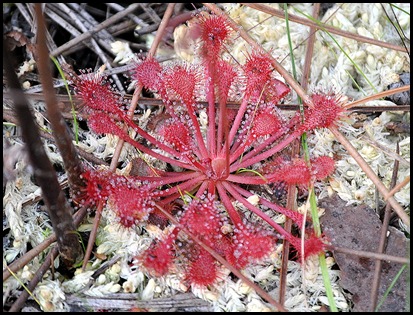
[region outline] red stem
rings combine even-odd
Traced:
[[[166,202],[171,202],[180,197],[185,191],[187,189],[193,190],[197,184],[201,183],[208,178],[204,175],[201,175],[197,177],[175,186],[166,190],[159,191],[158,195],[161,196],[170,196],[167,198],[163,199],[163,202],[168,203]]]
[[[226,191],[223,185],[226,182],[224,182],[218,181],[220,182],[216,182],[216,188],[220,197],[221,202],[223,203],[226,209],[231,220],[235,226],[239,226],[242,225],[242,219],[240,215],[233,205],[229,197],[228,196]]]
[[[160,149],[168,153],[172,156],[179,156],[182,154],[181,153],[170,147],[161,142],[157,139],[152,136],[140,127],[127,116],[123,114],[123,119],[126,124],[130,127],[135,130],[138,134],[156,146]]]
[[[275,133],[277,134],[272,135],[261,144],[256,147],[245,155],[243,158],[244,159],[250,158],[251,156],[256,155],[257,152],[259,152],[269,145],[273,143],[281,136],[291,130],[296,129],[296,128],[301,121],[301,119],[300,115],[296,115],[292,118],[291,118],[287,125],[288,126],[283,127],[283,129]]]
[[[231,144],[233,143],[235,136],[238,130],[238,129],[243,117],[248,105],[248,101],[246,97],[244,95],[244,98],[239,108],[236,116],[234,120],[233,124],[229,133],[229,136],[228,143]]]
[[[170,164],[182,167],[183,168],[191,170],[197,170],[197,168],[186,163],[168,157],[160,154],[152,150],[131,138],[130,137],[126,131],[121,128],[117,128],[119,129],[114,134],[124,141],[129,143],[135,147],[139,150],[145,153],[150,155],[155,158]],[[182,154],[178,153],[178,157]],[[168,147],[170,152],[171,148]]]
[[[222,184],[225,189],[238,201],[240,202],[251,211],[254,213],[266,222],[271,226],[283,236],[289,240],[292,236],[288,233],[279,225],[271,218],[266,214],[246,200],[242,195],[237,192],[236,188],[237,186],[227,182],[223,182]]]
[[[278,205],[267,200],[261,197],[259,197],[259,202],[263,205],[277,212],[285,215],[290,218],[301,228],[304,220],[304,216],[298,212]],[[246,197],[247,198],[254,194],[238,186],[234,185],[233,187],[242,195]]]
[[[209,181],[204,181],[201,185],[196,194],[196,197],[199,198],[202,196],[207,189],[209,185]]]
[[[198,120],[195,114],[195,111],[193,107],[193,104],[187,104],[187,110],[190,117],[191,118],[194,129],[195,135],[196,140],[200,150],[201,155],[201,159],[206,159],[209,155],[202,135],[201,132]]]
[[[259,175],[254,176],[231,174],[228,175],[227,180],[235,183],[244,184],[248,184],[257,185],[264,184],[268,182],[269,181],[264,178],[257,176]]]
[[[217,151],[216,142],[216,125],[215,118],[216,113],[215,104],[214,81],[213,74],[211,70],[211,66],[209,62],[208,62],[206,67],[207,77],[210,78],[209,85],[207,88],[208,94],[207,92],[208,110],[208,118],[207,145],[211,154],[211,156],[215,156]]]
[[[235,163],[231,165],[230,170],[231,173],[235,171],[240,168],[244,168],[256,163],[257,163],[271,156],[280,151],[301,135],[301,132],[299,132],[295,131],[282,141],[273,147],[262,153],[252,157],[248,159],[244,159],[243,161],[239,162],[235,162]]]
[[[136,179],[142,182],[150,182],[149,185],[145,185],[149,188],[154,188],[163,185],[167,185],[173,183],[186,181],[204,175],[200,172],[195,172],[189,171],[191,172],[184,172],[174,173],[174,175],[170,176],[162,176],[158,177],[154,176],[141,176],[133,177]]]
[[[256,147],[253,148],[252,151],[247,153],[243,158],[245,160],[255,155],[259,152],[263,150],[269,145],[275,142],[278,138],[284,134],[286,130],[279,130],[279,131],[272,135],[263,142]],[[230,163],[232,163],[240,157],[245,150],[245,146],[249,146],[253,143],[247,140],[239,147],[235,151],[231,156]]]

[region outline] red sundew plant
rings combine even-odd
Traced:
[[[89,113],[88,126],[97,133],[115,135],[134,146],[142,154],[141,169],[138,175],[123,176],[96,171],[88,171],[83,175],[87,185],[83,192],[86,202],[95,203],[100,199],[108,202],[118,215],[120,223],[127,227],[146,221],[165,227],[169,221],[158,208],[165,209],[177,218],[181,225],[167,229],[171,232],[162,239],[157,240],[139,259],[149,272],[157,276],[167,274],[174,265],[183,269],[187,282],[196,285],[210,285],[219,279],[218,263],[211,255],[180,232],[183,226],[237,268],[244,268],[250,263],[263,258],[273,249],[279,237],[287,239],[304,259],[325,249],[323,240],[309,233],[301,253],[301,239],[288,232],[263,211],[263,207],[291,218],[301,230],[304,219],[301,214],[259,196],[258,204],[251,203],[246,199],[254,194],[247,189],[256,185],[281,182],[291,185],[306,185],[331,175],[334,170],[334,160],[326,156],[313,159],[310,165],[300,158],[289,160],[282,158],[282,151],[305,132],[328,127],[336,123],[342,111],[339,98],[332,94],[315,93],[312,97],[314,107],[306,111],[303,120],[299,112],[288,120],[276,106],[290,91],[289,87],[275,77],[271,62],[267,55],[258,51],[249,54],[243,66],[224,58],[223,53],[231,35],[230,29],[224,17],[213,15],[201,15],[198,23],[201,63],[176,63],[165,66],[153,58],[142,59],[136,63],[132,76],[137,86],[157,93],[165,105],[166,117],[155,131],[144,130],[128,117],[124,110],[124,101],[100,74],[87,73],[82,76],[71,75],[75,91],[84,104],[83,109]],[[161,170],[142,162],[146,154],[170,166],[173,171]],[[235,111],[227,107],[228,101],[234,99],[235,95],[241,95],[241,106]],[[260,222],[247,222],[243,214],[245,208],[261,218]],[[137,133],[138,139],[131,139],[123,124]],[[204,100],[208,101],[206,108],[199,104]]]

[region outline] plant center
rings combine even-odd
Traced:
[[[216,180],[224,180],[228,177],[229,173],[227,168],[226,159],[221,157],[217,157],[213,159],[211,163],[213,172],[211,179]]]

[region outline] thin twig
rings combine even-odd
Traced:
[[[37,35],[37,23],[35,23],[35,14],[34,14],[32,6],[30,4],[26,4],[28,10],[27,11],[23,4],[19,3],[15,3],[16,7],[17,6],[29,25],[31,25],[32,31],[35,35],[36,37]],[[57,48],[57,47],[52,38],[49,32],[46,29],[47,45],[47,46],[49,50],[53,50]],[[65,60],[63,56],[58,56],[59,63],[60,62],[65,62]],[[30,17],[33,16],[33,18]]]
[[[310,28],[309,35],[300,42],[298,43],[294,49],[294,50],[298,48],[312,36],[320,29],[310,26]],[[335,12],[329,16],[328,19],[326,19],[324,23],[327,23],[329,19],[330,19],[334,16]],[[280,63],[284,63],[282,62],[287,58],[288,54],[285,57],[280,59]],[[336,11],[340,9],[343,4],[340,4],[336,9]],[[312,17],[317,18],[317,16],[314,16]],[[271,16],[268,18],[272,18],[272,16]],[[304,66],[306,66],[305,64]]]
[[[287,269],[289,258],[289,242],[284,238],[283,245],[282,258],[280,276],[280,286],[279,301],[283,306],[285,303],[286,286],[287,278]],[[311,70],[311,62],[313,54],[314,49],[315,37],[315,28],[312,27],[310,30],[310,36],[307,45],[306,53],[303,72],[301,80],[301,85],[305,91],[308,86],[308,80]],[[289,186],[287,193],[287,200],[286,207],[290,209],[296,209],[297,207],[296,201],[297,195],[297,190],[296,186]],[[291,156],[296,156],[300,151],[300,142],[295,140],[292,144],[292,149]],[[287,218],[283,228],[288,232],[291,232],[292,222],[290,218]],[[313,16],[318,16],[320,5],[319,3],[315,3],[313,10]]]
[[[75,150],[77,151],[77,154],[84,158],[86,160],[96,165],[104,165],[108,166],[109,164],[105,161],[95,156],[91,153],[87,152],[83,149],[81,147],[75,146]],[[3,108],[3,118],[5,121],[13,123],[19,126],[19,123],[13,112],[9,109],[7,109]],[[55,139],[52,134],[45,132],[47,131],[39,130],[40,135],[41,137],[46,139],[55,143]],[[73,119],[73,118],[72,114],[68,114],[68,116],[63,115],[64,118],[68,118]],[[40,128],[40,125],[36,127]],[[44,99],[44,95],[43,98],[41,99]]]
[[[308,79],[310,75],[311,71],[311,63],[313,55],[314,50],[314,46],[316,38],[315,34],[318,29],[318,28],[314,26],[310,26],[310,31],[309,29],[310,34],[306,48],[306,54],[304,64],[303,72],[301,80],[301,84],[302,88],[306,91],[308,87]],[[320,3],[315,3],[313,9],[313,14],[312,12],[313,17],[317,17],[319,14],[320,7]],[[290,19],[290,13],[288,16],[289,16]]]
[[[375,309],[377,304],[381,274],[382,260],[375,260],[375,268],[370,298],[371,302],[370,309],[373,313]],[[385,211],[383,222],[381,229],[380,239],[377,251],[379,253],[384,253],[386,245],[388,227],[390,219],[391,213],[391,206],[387,203]],[[394,187],[396,183],[398,170],[399,166],[399,162],[395,159],[394,165],[390,188]],[[396,155],[399,153],[399,144],[397,143]]]
[[[104,200],[100,200],[96,208],[96,213],[93,221],[93,225],[89,236],[87,247],[85,253],[83,262],[82,266],[82,270],[84,271],[87,265],[87,264],[92,252],[96,238],[98,227],[100,222],[104,204]]]
[[[66,124],[60,112],[53,87],[52,76],[48,51],[47,47],[41,43],[44,38],[44,33],[46,29],[43,13],[41,12],[36,12],[39,25],[38,38],[38,60],[37,60],[41,81],[44,88],[45,102],[46,103],[47,115],[53,130],[57,146],[61,154],[65,168],[68,177],[72,195],[76,195],[84,186],[80,176],[83,170],[78,156],[72,142],[72,138],[68,131]],[[38,10],[40,9],[36,4],[35,8]]]
[[[21,269],[26,265],[32,261],[35,257],[39,255],[48,247],[53,243],[56,241],[56,234],[54,233],[51,235],[46,239],[35,247],[30,250],[27,252],[17,260],[12,263],[5,269],[3,269],[3,282],[7,280],[11,275],[10,271],[14,272],[14,273]]]
[[[390,17],[384,7],[383,3],[380,3],[383,11],[390,22],[394,27],[402,42],[405,49],[408,53],[410,59],[410,53],[409,49],[405,43],[405,39],[407,39],[406,35],[405,35],[403,30],[401,27],[396,14],[395,13],[391,4],[389,4],[389,5],[397,24],[397,27]]]
[[[58,9],[51,5],[50,5],[45,7],[45,11],[44,11],[55,23],[59,25],[64,29],[68,31],[74,38],[81,35],[82,34],[67,21],[64,19],[52,10]],[[89,49],[93,50],[93,48],[91,44],[87,41],[84,41],[80,43],[72,48],[74,49],[67,52],[68,55],[73,52],[84,48],[85,46],[91,48]],[[54,45],[52,50],[56,49],[57,47],[58,46]],[[58,58],[63,56],[59,55]]]
[[[337,252],[345,254],[357,256],[367,258],[389,261],[402,264],[410,264],[410,258],[401,257],[390,255],[372,252],[363,251],[361,250],[356,250],[342,247],[327,245],[327,249]]]
[[[284,238],[281,256],[280,280],[279,287],[279,302],[281,305],[285,305],[286,295],[287,279],[289,258],[290,248],[290,242]],[[288,209],[297,210],[297,201],[296,203],[297,195],[297,189],[295,185],[289,185],[287,193],[287,199],[286,206]],[[292,144],[292,149],[291,156],[294,156],[300,152],[300,142],[296,140]],[[286,216],[286,220],[284,224],[284,229],[287,233],[291,233],[292,225],[292,219]]]
[[[350,109],[351,112],[359,112],[374,113],[390,111],[395,111],[410,112],[410,105],[394,105],[392,106],[356,106]],[[35,100],[44,100],[44,95],[36,92],[43,90],[40,84],[30,89],[26,90],[25,93],[26,97]],[[152,106],[163,106],[163,100],[159,99],[143,97],[139,97],[139,105]],[[123,66],[104,71],[102,75],[110,75],[114,73],[120,73],[132,70],[136,66],[133,64]],[[282,110],[295,111],[299,109],[301,105],[297,104],[278,104],[277,107]],[[62,95],[57,95],[59,101],[70,104],[69,96],[61,94]],[[237,102],[228,102],[228,108],[234,109],[238,109],[241,103]],[[62,80],[55,80],[59,82],[54,85],[55,88],[63,86],[64,84]],[[10,98],[10,93],[7,91],[3,91],[3,99]],[[126,99],[132,99],[132,94],[126,94],[122,96]],[[209,103],[200,101],[199,105],[206,107]],[[157,59],[161,62],[166,59]],[[305,103],[303,108],[306,108]]]
[[[74,13],[78,16],[82,23],[84,28],[87,30],[97,25],[98,23],[92,15],[91,15],[78,4],[76,3],[68,3],[68,7],[70,7],[77,12]],[[103,48],[112,55],[116,55],[112,52],[110,44],[116,40],[113,36],[107,29],[104,29],[99,32],[93,35],[93,37],[99,44]]]
[[[127,14],[128,18],[130,18],[133,22],[142,27],[147,27],[148,25],[147,23],[135,15],[133,14]],[[120,12],[124,10],[125,8],[117,3],[105,3],[107,6],[113,9],[118,12]]]
[[[70,231],[74,231],[74,227],[71,215],[71,210],[64,193],[59,189],[59,185],[55,171],[45,151],[37,128],[28,103],[20,86],[20,84],[12,66],[10,53],[6,50],[6,45],[3,45],[3,63],[8,82],[14,93],[12,94],[17,117],[20,121],[23,139],[28,149],[30,160],[35,172],[35,175],[42,190],[54,230],[58,236],[58,240],[59,248],[65,260],[64,263],[70,265],[78,258],[79,253],[74,246],[79,245],[78,249],[80,252],[80,246],[75,235]],[[46,50],[44,28],[45,30],[44,21],[40,17],[39,32],[44,32],[38,37],[43,40],[43,44],[39,48],[39,67],[40,71],[44,76],[43,67],[48,65],[45,60],[41,60],[43,55],[41,49]],[[42,17],[41,8],[36,5],[36,9]]]
[[[384,97],[403,92],[411,90],[410,89],[410,85],[406,85],[401,87],[395,88],[385,91],[369,96],[366,97],[356,101],[353,101],[345,106],[344,107],[346,110],[354,107],[360,104],[363,104],[369,101],[376,100]]]
[[[117,36],[126,32],[136,29],[136,25],[133,21],[129,20],[127,20],[112,26],[108,27],[108,32],[114,36]],[[135,43],[131,43],[130,46],[139,49],[147,49],[147,45],[145,43],[141,44]],[[128,42],[127,40],[123,39],[123,40]]]
[[[392,196],[396,193],[402,188],[410,182],[410,175],[408,175],[403,181],[398,184],[392,189],[390,190],[388,194],[384,196],[384,200],[387,201],[388,198]]]
[[[31,25],[33,24],[33,21],[29,13],[25,7],[23,3],[15,3],[16,6],[28,24]]]
[[[142,9],[146,12],[151,19],[153,23],[159,23],[161,22],[161,18],[158,15],[153,9],[153,8],[149,6],[151,4],[149,3],[143,3],[145,4],[141,4]]]

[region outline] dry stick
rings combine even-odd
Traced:
[[[388,190],[378,177],[367,163],[357,151],[343,134],[335,127],[330,127],[329,130],[333,133],[336,138],[344,147],[357,163],[369,178],[375,185],[383,196],[387,196],[390,192]],[[410,228],[410,219],[408,215],[400,205],[393,197],[389,197],[388,201],[401,220]]]
[[[46,28],[47,47],[49,51],[55,50],[57,47],[57,45],[55,43],[48,30]],[[57,60],[62,64],[62,63],[66,63],[64,56],[57,56]],[[28,6],[29,9],[33,12],[32,14],[34,17],[34,23],[36,20],[36,15],[32,6]],[[35,38],[37,43],[37,37],[38,33],[37,31],[33,31],[34,34],[35,32]],[[46,8],[46,4],[45,2],[43,7],[42,5],[42,11]],[[34,27],[37,29],[38,25],[37,24],[39,23],[35,23]]]
[[[397,184],[394,188],[390,190],[388,194],[384,196],[384,201],[387,201],[388,198],[392,196],[396,193],[402,188],[410,182],[410,175],[406,177],[401,183]]]
[[[136,29],[136,24],[132,21],[131,20],[127,20],[127,21],[122,22],[112,26],[107,29],[109,33],[110,33],[114,36],[117,36],[126,32]],[[136,43],[125,40],[126,42],[130,43],[130,46],[134,48],[140,49],[142,50],[147,48],[147,45],[143,43],[141,44]]]
[[[381,274],[382,260],[375,260],[375,268],[370,298],[371,300],[370,311],[374,312],[377,304]],[[390,219],[391,213],[391,207],[388,203],[385,208],[385,212],[381,229],[380,239],[377,251],[378,253],[382,253],[385,251],[387,236],[388,227]],[[395,159],[394,166],[391,181],[390,188],[394,187],[396,183],[398,170],[399,166],[399,162]],[[397,143],[396,155],[399,153],[399,143]]]
[[[410,112],[410,105],[388,105],[384,106],[355,106],[349,110],[353,112],[362,112],[373,113],[389,111],[397,111]],[[39,93],[34,92],[43,90],[40,84],[30,89],[25,91],[26,98],[27,97],[34,100],[44,100],[44,95]],[[164,102],[160,99],[157,99],[144,97],[139,97],[139,104],[150,106],[162,106]],[[103,75],[110,75],[114,73],[121,73],[132,70],[135,66],[132,64],[127,65],[103,71]],[[294,111],[300,109],[300,104],[278,104],[277,107],[282,110]],[[70,104],[70,100],[68,96],[62,94],[57,96],[58,100],[66,104]],[[234,109],[238,109],[241,103],[233,102],[227,102],[228,108]],[[3,99],[7,99],[10,98],[10,91],[3,91]],[[54,85],[55,88],[63,86],[64,84],[62,80],[56,80],[58,83]],[[131,99],[133,95],[129,94],[122,96],[126,99]],[[205,107],[209,104],[206,102],[199,102],[199,104]],[[158,58],[159,63],[169,59]],[[68,119],[73,118],[72,113],[66,117]],[[84,114],[85,119],[87,119],[88,115]],[[403,164],[405,162],[399,161]]]
[[[363,104],[369,101],[370,101],[378,99],[395,94],[407,91],[411,90],[410,89],[410,85],[407,85],[400,87],[381,92],[377,94],[363,98],[359,100],[349,103],[343,108],[347,110],[354,107],[360,104]]]
[[[153,57],[161,40],[169,19],[172,15],[175,4],[173,3],[169,3],[157,33],[153,42],[150,50],[148,53],[148,57]],[[88,260],[89,260],[95,241],[95,237],[100,222],[101,214],[97,213],[93,223],[93,227],[91,232],[91,236],[88,241],[87,249],[85,253],[82,269],[84,270]],[[135,90],[131,101],[131,105],[128,111],[127,116],[132,119],[135,110],[138,104],[139,97],[142,90],[142,86],[138,85]],[[114,172],[116,169],[118,161],[124,142],[122,139],[119,139],[113,155],[110,167],[110,171]],[[124,129],[127,130],[127,126],[124,126]],[[99,205],[97,210],[101,210]]]
[[[72,190],[77,192],[83,184],[79,178],[81,170],[80,163],[63,119],[60,114],[54,93],[47,48],[44,42],[46,30],[44,18],[39,4],[36,4],[35,8],[38,25],[38,56],[38,65],[41,79],[43,83],[48,116],[54,131],[56,143],[62,155],[67,172],[70,185]],[[54,230],[57,236],[58,247],[64,263],[70,267],[82,257],[82,251],[77,236],[73,233],[75,226],[71,214],[71,209],[65,198],[63,191],[55,183],[51,183],[50,179],[41,185],[44,195],[45,202],[47,204]],[[51,166],[52,172],[54,173],[53,167]]]
[[[410,111],[410,105],[393,105],[389,106],[357,106],[350,109],[352,111],[372,113],[390,111],[401,111],[405,112]],[[139,97],[139,104],[150,106],[162,106],[164,102],[160,99],[158,99],[143,97]],[[112,69],[103,71],[103,75],[110,75],[114,73],[120,73],[134,69],[134,65],[130,64]],[[25,93],[26,97],[35,100],[44,100],[44,94],[33,93],[32,91],[42,90],[41,86],[37,85],[32,89]],[[278,104],[277,107],[282,110],[294,111],[300,109],[300,104]],[[59,101],[70,104],[70,98],[66,95],[57,95]],[[234,109],[238,109],[241,103],[233,102],[227,102],[228,108]],[[6,90],[3,94],[3,98],[10,98],[10,93]],[[63,82],[57,79],[58,83],[53,87],[63,86]],[[133,95],[129,94],[122,96],[126,99],[131,99]],[[200,101],[199,104],[204,107],[208,106],[208,103]],[[72,114],[68,114],[67,119],[73,118]],[[166,59],[158,58],[159,63]],[[87,119],[88,115],[84,114],[85,119]],[[403,163],[405,162],[401,161],[399,162]]]
[[[311,71],[311,63],[313,55],[314,50],[314,46],[316,38],[315,33],[317,32],[318,28],[314,26],[310,26],[309,34],[310,33],[311,34],[309,37],[307,46],[305,59],[302,78],[301,80],[301,84],[302,88],[306,91],[308,87],[308,81]],[[319,14],[320,7],[320,3],[315,3],[314,6],[312,15],[316,18]],[[290,18],[290,14],[288,14],[289,20]]]
[[[308,33],[311,35],[309,35],[300,42],[298,43],[294,49],[294,50],[298,48],[300,46],[305,42],[307,41],[309,37],[313,35],[314,33],[318,32],[319,29],[317,28],[312,28],[310,25],[310,29],[313,29],[313,31]],[[337,7],[333,13],[323,22],[326,23],[336,14],[336,12],[341,8],[343,4],[342,4],[338,6]],[[285,57],[280,60],[280,63],[283,63],[286,58],[287,58],[288,54]],[[319,16],[314,16],[312,17],[316,18]]]
[[[181,230],[188,236],[204,249],[212,256],[224,266],[229,269],[232,273],[253,289],[264,299],[276,307],[280,311],[286,311],[284,307],[279,303],[272,298],[268,293],[253,282],[241,273],[238,269],[233,266],[228,262],[213,249],[207,245],[191,232],[187,228],[181,224],[167,211],[158,205],[155,205],[171,222],[173,224]]]
[[[291,87],[301,98],[305,104],[311,108],[315,107],[310,97],[308,96],[300,85],[281,64],[258,44],[244,29],[228,16],[225,12],[218,8],[215,4],[209,3],[203,3],[203,5],[215,13],[215,14],[224,16],[232,29],[240,34],[240,35],[251,47],[255,51],[265,53],[270,59],[272,65],[275,69],[285,80]]]
[[[104,202],[103,200],[100,200],[97,206],[93,223],[93,227],[91,230],[90,236],[89,237],[87,246],[82,266],[82,271],[85,271],[87,264],[93,249],[96,238],[99,223],[100,223]]]
[[[129,18],[136,24],[141,26],[142,27],[146,27],[149,25],[134,14],[128,14],[128,18]],[[124,7],[116,3],[105,3],[107,6],[119,12],[124,10]]]
[[[78,37],[81,33],[73,26],[71,24],[56,13],[53,11],[57,9],[58,8],[54,8],[54,6],[47,6],[44,11],[53,21],[59,25],[65,30],[69,32],[73,37]],[[84,45],[88,46],[88,42],[83,42]]]
[[[67,127],[66,123],[61,114],[58,106],[56,97],[53,86],[48,49],[44,43],[45,39],[45,34],[46,28],[44,16],[39,5],[35,5],[36,14],[38,23],[38,44],[37,42],[38,57],[37,61],[47,109],[47,115],[53,130],[57,146],[61,154],[68,178],[72,196],[75,196],[84,186],[81,176],[83,169],[79,158],[77,154]]]
[[[109,31],[109,29],[104,29],[96,34],[96,39],[97,43],[113,56],[117,55],[111,50],[111,44],[117,40],[114,37]],[[98,23],[93,16],[89,14],[86,10],[79,5],[75,3],[69,3],[68,5],[78,12],[83,20],[80,26],[84,29],[83,22],[86,27],[84,31],[98,24]],[[122,84],[117,75],[112,75],[113,78],[119,90],[123,93],[125,93],[125,90]],[[113,69],[112,63],[107,61],[106,54],[102,51],[101,53],[106,60],[102,59],[105,63],[108,69]]]
[[[314,46],[316,38],[315,34],[319,29],[315,27],[310,27],[309,31],[311,35],[310,35],[306,53],[303,74],[301,81],[301,85],[304,90],[307,91],[308,83],[308,79],[310,75],[311,69],[311,61],[313,56]],[[305,275],[305,266],[303,258],[302,267],[302,278],[303,288],[306,295],[307,293],[307,289],[305,283],[306,276]],[[315,3],[314,5],[312,14],[315,19],[319,14],[321,3]],[[304,247],[305,227],[305,223],[301,228],[302,233],[301,249],[303,253],[305,249]],[[314,186],[311,182],[311,186],[308,188],[311,194],[311,190],[314,190]],[[307,300],[305,300],[306,307],[308,307]],[[303,153],[307,156],[308,151]],[[305,215],[308,213],[306,211]],[[309,157],[306,158],[309,160]]]
[[[394,23],[388,14],[385,8],[384,7],[383,3],[380,3],[383,10],[387,18],[393,26],[397,32],[402,42],[404,47],[405,47],[406,51],[409,51],[404,39],[407,39],[406,35],[405,35],[403,30],[401,27],[397,17],[390,3],[389,5],[391,10],[396,21],[396,23]],[[397,26],[395,25],[397,22]],[[409,56],[410,56],[410,52],[409,52]]]
[[[34,24],[33,23],[32,19],[29,13],[26,8],[25,8],[23,3],[15,3],[16,6],[26,21],[30,25]]]
[[[141,5],[137,3],[129,5],[125,10],[114,15],[109,18],[103,22],[97,25],[87,32],[84,33],[78,37],[73,39],[61,46],[49,53],[52,56],[56,56],[61,54],[68,49],[81,42],[85,40],[90,38],[93,34],[101,30],[106,28],[113,23],[124,17],[138,8]]]
[[[367,258],[382,260],[384,260],[401,264],[410,264],[410,259],[408,258],[395,256],[391,255],[372,252],[369,252],[360,250],[356,250],[342,247],[329,245],[326,245],[327,249],[333,251],[345,254]]]
[[[47,206],[54,230],[58,236],[58,243],[66,261],[70,266],[76,259],[77,253],[70,250],[71,246],[74,241],[80,246],[75,235],[71,234],[74,229],[72,218],[70,214],[71,210],[66,200],[64,192],[60,190],[59,183],[57,179],[55,171],[45,151],[29,105],[22,90],[20,90],[20,84],[10,61],[12,57],[7,50],[6,45],[3,45],[3,62],[4,68],[10,87],[14,89],[13,98],[16,114],[20,122],[22,133],[22,137],[27,147],[29,155],[30,161],[33,167],[35,175],[42,190],[45,202]]]
[[[161,21],[161,19],[152,7],[149,6],[149,3],[146,3],[141,5],[142,8],[148,15],[152,20],[155,23],[160,23]]]
[[[327,25],[323,23],[316,23],[309,20],[305,18],[302,18],[296,15],[289,14],[290,21],[309,26],[317,27],[322,28],[330,33],[349,38],[362,42],[390,49],[407,53],[405,48],[401,46],[395,45],[363,36],[346,31],[341,30],[337,28]],[[257,3],[240,3],[242,4],[255,9],[280,18],[284,18],[284,14],[282,10],[278,10],[269,6]]]
[[[65,17],[69,20],[68,21],[61,17],[56,13],[55,14],[54,10],[59,10],[60,12],[60,8],[53,6],[49,5],[49,6],[45,8],[45,13],[52,19],[64,29],[70,33],[74,38],[76,38],[82,34],[82,33],[78,31],[75,27],[71,25],[72,19]],[[69,55],[79,50],[84,48],[85,46],[92,50],[93,52],[93,48],[91,45],[88,41],[82,41],[82,42],[75,46],[65,52],[66,55]]]
[[[33,292],[39,282],[41,282],[44,275],[50,267],[52,259],[58,255],[58,250],[56,245],[49,253],[45,259],[45,260],[41,266],[37,271],[33,278],[27,285],[27,290],[22,291],[20,295],[10,308],[9,312],[19,312],[23,306],[29,296],[29,292]]]

